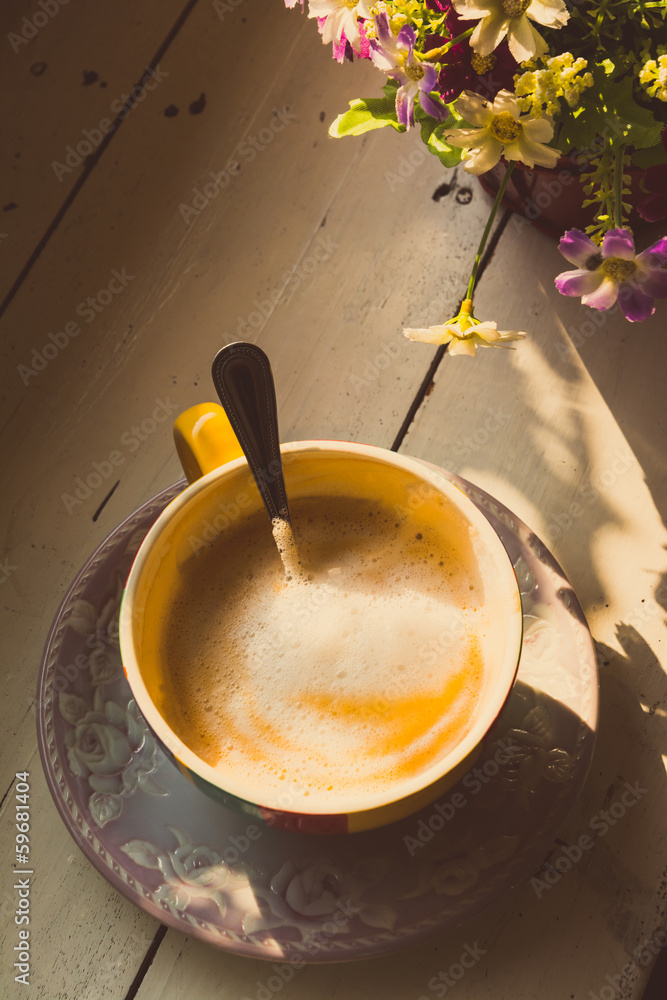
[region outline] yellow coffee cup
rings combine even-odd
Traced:
[[[290,508],[298,536],[300,511],[329,511],[330,528],[313,527],[316,549],[322,536],[338,561],[316,575],[290,582],[279,565],[266,580],[251,572],[247,584],[242,581],[246,549],[275,562],[268,523],[258,491],[221,406],[202,403],[178,417],[174,430],[177,450],[190,484],[161,514],[142,543],[131,570],[121,606],[120,643],[125,672],[138,707],[167,754],[189,780],[215,798],[279,828],[312,833],[356,832],[395,821],[436,800],[469,768],[508,695],[517,673],[522,637],[521,600],[513,568],[499,538],[479,509],[444,476],[414,459],[375,446],[333,441],[294,442],[281,447]],[[251,628],[242,620],[252,592],[251,608],[280,609],[271,631],[263,619]],[[225,633],[225,653],[210,652],[202,637],[216,619]],[[347,510],[369,514],[363,532],[335,517]],[[446,608],[439,594],[458,595]],[[347,669],[339,669],[343,637]],[[268,542],[255,543],[260,531],[268,532]],[[294,613],[288,629],[282,608]],[[340,584],[347,571],[355,585]],[[429,581],[422,594],[415,579]],[[303,540],[309,538],[303,513]]]

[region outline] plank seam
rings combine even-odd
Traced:
[[[168,929],[167,925],[161,924],[158,929],[134,978],[123,1000],[134,1000],[143,981],[151,966],[159,948],[166,934]]]
[[[6,799],[14,786],[15,778],[12,778],[9,786],[4,794],[0,800],[0,812]]]
[[[95,151],[87,157],[84,169],[34,249],[0,305],[0,318],[2,317],[18,292],[65,216],[67,212],[122,124],[132,107],[132,99],[130,95],[113,122],[113,129],[107,133]],[[135,87],[139,87],[148,70],[155,70],[199,0],[189,0],[149,63],[145,66]]]
[[[446,352],[447,346],[442,344],[438,348],[416,393],[390,450],[396,452],[400,448],[419,409],[430,390],[431,383]],[[513,213],[508,209],[504,213],[497,227],[491,237],[481,260],[477,278],[478,284],[492,258],[498,243]],[[457,307],[457,312],[461,309],[462,298]]]

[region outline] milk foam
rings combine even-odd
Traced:
[[[299,571],[286,574],[261,520],[236,533],[237,551],[225,545],[230,566],[211,552],[211,576],[199,565],[199,601],[176,602],[166,631],[163,655],[167,655],[179,710],[169,723],[205,761],[257,790],[256,800],[277,808],[296,809],[300,803],[317,808],[332,799],[360,800],[430,766],[461,740],[476,709],[482,687],[487,613],[469,539],[435,531],[414,517],[399,517],[390,509],[360,501],[312,500],[295,504],[292,513],[301,559]]]
[[[271,523],[273,537],[282,561],[285,573],[288,578],[298,577],[302,575],[302,567],[295,538],[290,524],[281,518],[274,518]]]
[[[264,737],[261,754],[251,754],[255,780],[266,785],[287,780],[287,793],[307,795],[325,791],[350,792],[355,787],[384,786],[390,776],[401,776],[406,766],[435,744],[441,747],[465,724],[475,693],[476,671],[469,668],[469,639],[457,635],[460,622],[467,623],[453,608],[445,609],[439,599],[410,588],[394,594],[356,592],[342,576],[316,582],[292,582],[259,602],[247,620],[229,628],[229,640],[243,648],[247,676],[230,686],[226,676],[211,693],[211,704],[226,701],[225,715],[235,720],[236,740],[222,745],[218,768],[248,767],[248,752],[237,750],[239,736],[251,742],[256,729]],[[448,656],[445,671],[430,654],[440,650]],[[425,720],[401,718],[401,711],[420,710]],[[453,688],[449,704],[442,706],[444,689]],[[406,746],[401,735],[410,729],[412,738]],[[297,628],[284,627],[287,618],[297,622]]]

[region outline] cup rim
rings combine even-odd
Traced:
[[[333,809],[324,802],[310,806],[301,798],[291,809],[258,801],[251,788],[203,761],[176,734],[161,715],[143,679],[135,649],[132,605],[137,593],[143,570],[154,546],[164,529],[191,500],[219,480],[224,480],[247,464],[244,455],[220,466],[191,483],[166,506],[148,531],[132,563],[121,601],[119,623],[119,642],[125,675],[139,710],[153,732],[171,754],[188,770],[223,793],[262,808],[315,816],[360,814],[385,807],[419,794],[443,778],[464,761],[481,742],[502,710],[518,672],[523,633],[523,622],[520,592],[514,568],[500,538],[487,519],[467,495],[441,473],[418,459],[373,445],[333,440],[307,440],[281,444],[282,454],[330,451],[370,458],[402,469],[429,483],[455,503],[463,512],[481,536],[486,548],[494,552],[497,564],[503,566],[512,585],[513,606],[507,601],[505,657],[502,662],[503,682],[497,695],[485,705],[463,739],[433,765],[416,775],[401,779],[383,791],[368,794],[361,804],[340,798]]]

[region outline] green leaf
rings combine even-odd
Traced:
[[[437,124],[435,120],[429,117],[427,117],[419,121],[421,140],[426,145],[432,133]]]
[[[398,89],[398,81],[393,78],[388,78],[382,89],[386,97],[391,99],[395,102],[396,93]]]
[[[453,115],[444,122],[437,125],[432,131],[426,142],[428,150],[438,157],[445,167],[453,167],[459,164],[463,154],[463,150],[457,147],[450,146],[444,137],[444,132],[456,126],[457,120]]]
[[[665,159],[665,153],[661,143],[657,143],[652,147],[636,151],[631,158],[633,165],[641,169],[645,169],[651,166],[661,164],[667,162]]]
[[[655,120],[651,111],[647,108],[640,106],[634,99],[631,79],[627,78],[619,83],[608,83],[607,108],[615,117],[615,121],[609,122],[612,130],[617,129],[627,144],[637,149],[648,148],[658,143],[663,123]]]
[[[558,136],[558,145],[564,152],[573,148],[585,152],[593,148],[597,136],[605,137],[615,143],[619,142],[638,150],[652,147],[658,142],[663,123],[656,121],[651,111],[635,102],[633,91],[633,82],[630,76],[615,82],[607,74],[603,65],[594,68],[594,86],[584,92],[579,107],[566,116]]]
[[[339,115],[330,126],[329,135],[336,138],[348,135],[360,135],[372,130],[387,126],[391,126],[399,131],[405,131],[405,126],[399,124],[396,118],[395,98],[382,98],[356,99],[350,103],[350,110]]]
[[[453,111],[451,105],[446,106],[449,113],[447,119],[443,122],[427,114],[418,104],[415,108],[415,119],[420,124],[421,139],[431,153],[437,156],[446,167],[454,167],[460,162],[463,152],[459,148],[450,146],[444,138],[444,132],[449,129],[459,127],[464,120]]]
[[[573,149],[583,153],[600,153],[602,147],[596,144],[596,140],[599,134],[604,132],[606,125],[606,117],[603,109],[583,96],[578,108],[566,115],[556,136],[556,145],[564,154]],[[561,101],[561,107],[566,102]]]
[[[434,129],[440,124],[439,120],[431,116],[426,112],[417,104],[414,111],[415,117],[415,122],[419,124],[422,143],[426,144]]]

